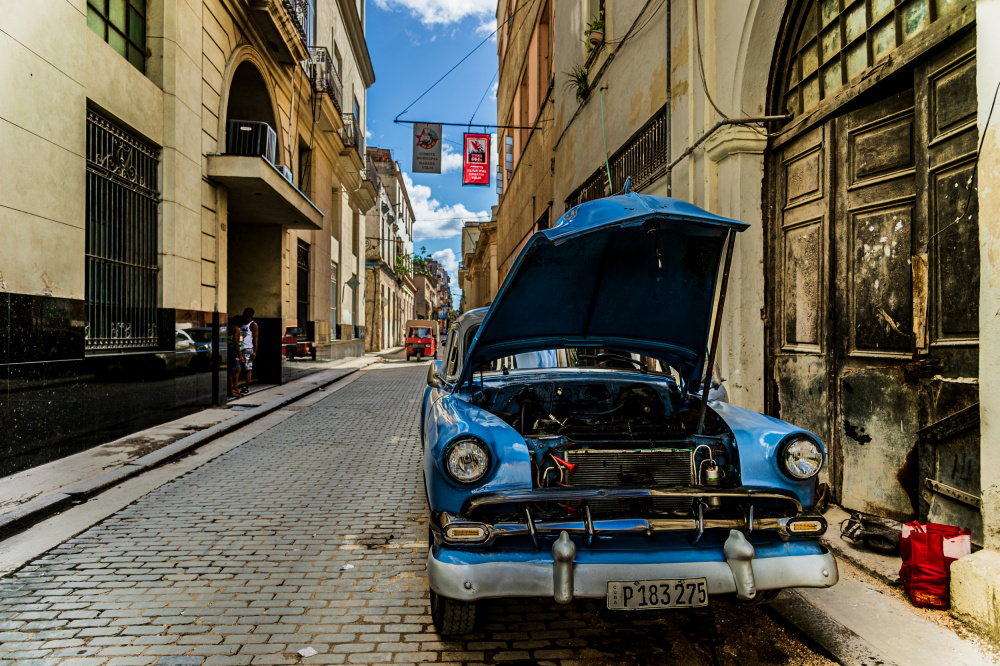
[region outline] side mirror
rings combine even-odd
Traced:
[[[427,381],[428,385],[433,388],[443,388],[446,384],[440,374],[442,362],[441,360],[436,360],[429,365]]]

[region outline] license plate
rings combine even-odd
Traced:
[[[636,581],[608,581],[607,586],[607,605],[608,609],[629,610],[639,610],[663,608],[685,608],[706,606],[708,602],[707,583],[705,577],[684,579],[640,580]]]

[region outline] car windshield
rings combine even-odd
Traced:
[[[499,358],[482,366],[477,370],[487,374],[508,371],[547,368],[576,368],[622,370],[631,370],[671,376],[676,376],[677,372],[672,366],[658,359],[629,353],[625,350],[585,348],[565,348],[527,352]]]
[[[409,337],[414,338],[428,338],[432,337],[431,327],[414,327],[410,329]]]

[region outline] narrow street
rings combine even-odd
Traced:
[[[442,640],[431,627],[424,564],[427,542],[426,506],[420,468],[419,403],[427,365],[404,362],[392,355],[340,390],[314,403],[264,433],[159,488],[0,581],[0,662],[83,666],[149,664],[173,665],[378,663],[709,664],[710,622],[683,612],[636,614],[607,611],[601,599],[564,606],[534,599],[488,603],[478,632],[458,640]],[[830,664],[768,609],[720,599],[713,603],[723,644],[717,649],[722,664]],[[317,654],[303,658],[297,651],[311,647]]]

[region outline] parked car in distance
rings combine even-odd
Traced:
[[[298,327],[286,327],[285,333],[281,340],[282,348],[286,359],[290,361],[298,357],[311,357],[314,361],[316,358],[316,349],[312,342],[304,339],[301,342],[298,338],[303,337],[299,333],[301,329]]]
[[[200,368],[207,369],[211,368],[213,328],[209,327],[195,327],[184,330],[194,342],[197,355],[197,363]],[[220,333],[223,338],[221,342],[224,343],[224,333]]]
[[[420,360],[427,356],[431,356],[436,359],[439,336],[439,325],[437,321],[431,320],[408,320],[405,324],[405,346],[406,360],[409,361],[413,357]]]
[[[503,597],[545,597],[566,605],[577,598],[602,598],[611,610],[658,610],[704,606],[721,594],[747,602],[766,600],[783,588],[832,586],[839,580],[836,559],[818,540],[828,525],[814,507],[815,487],[826,455],[818,438],[800,427],[726,403],[714,362],[729,265],[736,234],[748,226],[674,199],[629,193],[585,203],[567,211],[554,227],[533,234],[515,261],[489,309],[467,312],[455,320],[442,361],[431,363],[421,409],[423,472],[430,513],[427,568],[433,622],[442,635],[472,632],[480,600]]]

